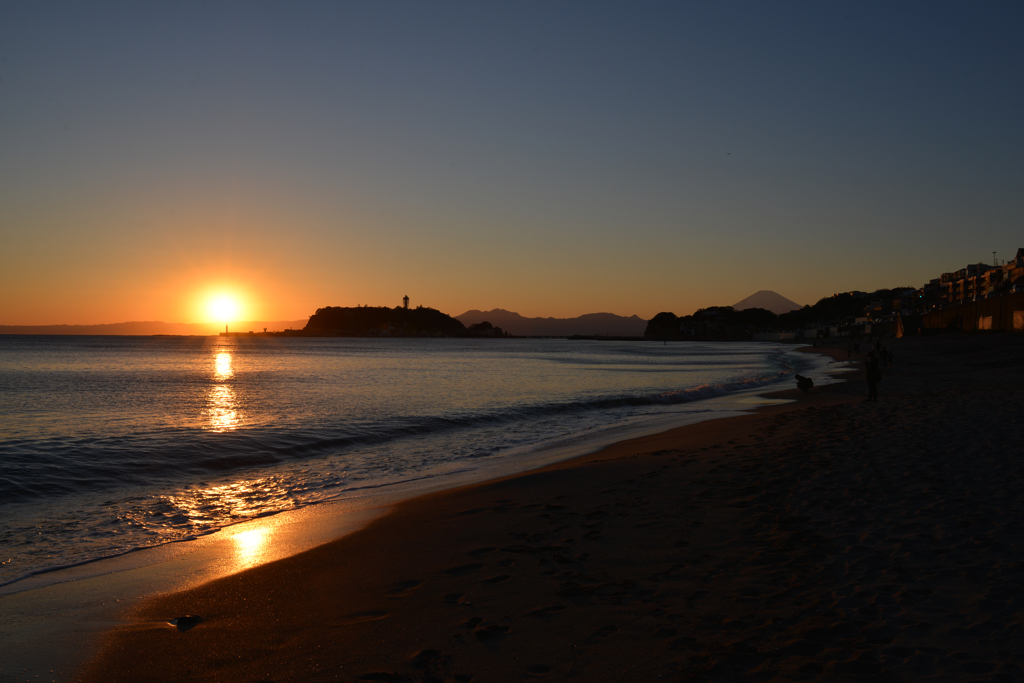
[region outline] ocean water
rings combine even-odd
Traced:
[[[496,462],[512,464],[539,449],[587,435],[705,410],[702,399],[786,382],[807,363],[787,347],[763,343],[658,343],[598,341],[219,337],[54,337],[0,336],[0,586],[26,577],[151,546],[194,538],[243,520],[424,478],[445,477]]]

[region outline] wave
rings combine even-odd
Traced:
[[[0,505],[108,489],[112,486],[142,486],[179,479],[201,477],[273,466],[328,454],[340,454],[364,447],[384,445],[406,439],[557,418],[648,406],[668,406],[701,400],[776,383],[794,372],[792,368],[773,363],[776,371],[720,384],[704,384],[679,390],[637,395],[601,395],[568,401],[540,402],[488,411],[468,411],[437,415],[394,416],[368,424],[323,426],[312,428],[250,428],[228,433],[213,433],[197,429],[171,429],[112,437],[51,438],[39,441],[16,439],[0,443]]]
[[[187,527],[189,530],[172,537],[163,536],[129,546],[82,553],[78,559],[60,564],[44,564],[21,574],[0,577],[0,588],[15,584],[31,578],[62,570],[86,565],[100,561],[124,556],[135,552],[198,539],[248,521],[286,511],[286,509],[271,509],[258,513],[239,517],[202,528]],[[423,474],[416,476],[404,477],[383,482],[367,483],[339,488],[328,495],[288,509],[333,502],[341,499],[397,486],[411,484],[436,478],[438,474]],[[466,470],[451,470],[444,475],[462,474]]]
[[[512,458],[557,444],[577,443],[580,436],[609,428],[634,427],[675,413],[674,406],[776,384],[802,369],[803,359],[787,351],[759,349],[743,359],[743,369],[725,364],[702,376],[726,378],[677,389],[614,391],[619,379],[582,383],[555,399],[544,382],[535,383],[540,399],[513,399],[499,395],[501,407],[467,410],[434,408],[418,414],[408,392],[398,404],[408,407],[405,415],[364,409],[346,422],[305,399],[313,418],[308,425],[286,424],[242,427],[234,431],[218,432],[197,427],[140,428],[120,434],[63,436],[0,439],[0,504],[8,523],[0,529],[0,547],[9,550],[17,562],[0,567],[0,587],[32,576],[161,545],[193,539],[246,520],[329,501],[370,494],[376,489],[478,469],[486,457]],[[599,373],[619,372],[618,363],[608,363]],[[704,405],[682,409],[682,413],[703,412]],[[589,393],[577,386],[604,387]]]

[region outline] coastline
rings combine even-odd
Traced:
[[[811,363],[793,362],[801,354],[777,345],[746,344],[738,355],[730,345],[642,345],[521,342],[496,353],[488,343],[394,339],[383,354],[377,345],[334,340],[310,350],[305,344],[212,342],[207,344],[118,341],[114,347],[87,337],[76,344],[12,349],[31,368],[50,352],[71,360],[53,368],[38,367],[32,382],[15,384],[14,402],[33,406],[32,411],[14,410],[4,422],[4,505],[10,512],[2,543],[14,558],[0,566],[0,596],[47,583],[68,568],[214,533],[239,521],[415,484],[414,479],[454,479],[484,468],[508,475],[594,448],[597,439],[613,441],[686,423],[693,413],[721,410],[722,400],[748,388],[779,383],[786,373],[811,371]],[[132,372],[149,372],[150,354],[155,352],[177,391],[147,397],[144,383],[125,386],[131,411],[102,408],[106,395],[77,392],[68,406],[60,387],[61,372],[86,372],[96,362],[109,370],[112,357]],[[309,354],[349,357],[351,350],[375,369],[370,372],[360,360],[331,365],[329,380],[308,366]],[[364,373],[368,390],[387,397],[387,410],[353,390],[350,372]],[[468,371],[432,377],[431,373],[446,364],[434,356],[452,358]],[[687,355],[723,355],[723,363],[688,364]],[[658,372],[639,371],[634,361],[617,367],[623,350]],[[252,363],[281,373],[268,385]],[[494,387],[514,376],[515,391]],[[113,373],[107,380],[117,382],[130,375]],[[50,409],[50,419],[38,419],[37,413]],[[372,388],[397,379],[397,387]],[[411,371],[408,383],[397,375]],[[736,362],[747,369],[733,373]]]
[[[1016,675],[1021,605],[1015,582],[1021,511],[1018,498],[1002,484],[1021,472],[1003,456],[1014,449],[1007,421],[1015,416],[1022,344],[1015,336],[958,336],[892,341],[897,365],[886,373],[879,404],[863,404],[864,388],[857,381],[816,389],[796,402],[629,441],[536,471],[410,500],[350,536],[285,560],[138,605],[83,672],[84,680],[130,680],[146,671],[211,680],[516,680],[549,674],[556,679],[607,680],[693,675],[847,679],[868,674],[917,678]],[[178,631],[167,620],[188,614],[204,617],[194,628]]]
[[[692,440],[693,436],[690,432],[696,430],[701,434],[710,433],[714,434],[718,433],[723,429],[730,429],[730,421],[738,418],[732,417],[719,418],[669,430],[616,442],[597,451],[590,451],[567,460],[562,460],[537,469],[491,479],[455,488],[445,488],[438,492],[431,493],[412,499],[414,501],[430,501],[444,500],[453,495],[458,496],[474,491],[481,487],[500,486],[505,482],[515,481],[522,477],[543,476],[551,476],[545,473],[552,473],[567,469],[572,470],[578,465],[590,463],[606,458],[612,453],[620,453],[624,447],[638,453],[647,450],[662,442],[668,443],[681,438],[688,438]],[[399,518],[405,519],[399,511],[404,509],[413,501],[405,500],[389,508],[388,514],[370,523],[368,527],[352,535],[342,538],[326,545],[332,546],[365,533],[375,535],[378,522],[384,519]],[[774,405],[780,402],[779,398],[757,401],[744,407],[747,411],[756,409],[756,405],[764,405],[775,410],[784,409],[790,400],[808,398],[795,390],[788,390],[781,392],[776,391],[773,395],[781,393],[786,396],[784,406]],[[819,371],[823,374],[835,369],[822,366]],[[126,616],[129,622],[136,620],[138,616]],[[823,351],[820,349],[812,349],[808,348],[800,350],[815,351]],[[146,601],[143,605],[151,603],[152,599]],[[746,412],[744,416],[754,416]],[[764,392],[762,387],[758,392]],[[123,665],[117,664],[118,669]],[[228,581],[234,577],[227,577]],[[160,596],[154,600],[161,600]],[[709,428],[708,425],[717,425]],[[130,614],[136,610],[131,609]],[[100,664],[100,669],[105,665]],[[435,505],[431,502],[427,505]],[[130,673],[127,678],[131,677]]]
[[[0,680],[19,680],[24,675],[70,680],[71,673],[93,651],[101,635],[122,622],[120,615],[129,606],[156,595],[184,590],[258,564],[286,557],[346,535],[375,517],[385,514],[394,503],[420,495],[511,476],[593,451],[638,434],[648,435],[663,432],[666,424],[683,424],[745,413],[773,400],[759,398],[770,387],[758,387],[678,405],[688,409],[647,421],[584,433],[526,454],[489,461],[482,467],[392,485],[354,497],[323,502],[290,511],[233,524],[215,533],[182,542],[175,542],[32,575],[0,589],[0,601],[5,617],[0,629],[6,652],[0,659]],[[824,362],[816,361],[800,371],[814,373],[825,372]],[[54,641],[66,644],[55,651],[51,646]]]

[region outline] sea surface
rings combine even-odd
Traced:
[[[703,399],[786,382],[812,360],[788,347],[766,343],[659,343],[574,340],[218,337],[0,336],[0,586],[59,568],[203,535],[240,521],[424,478],[445,477],[496,462],[511,464],[540,449],[606,430],[627,428],[707,410]]]

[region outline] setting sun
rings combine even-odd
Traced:
[[[240,310],[239,302],[233,297],[225,295],[219,295],[211,300],[208,305],[208,310],[214,321],[219,322],[229,322],[237,320]]]

